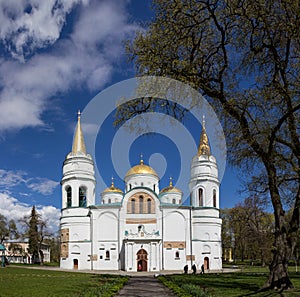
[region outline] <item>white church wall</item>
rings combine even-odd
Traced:
[[[186,262],[187,248],[188,244],[187,243],[189,228],[188,214],[187,210],[183,211],[171,209],[164,209],[164,228],[163,232],[164,244],[164,270],[182,270]]]
[[[142,174],[138,174],[136,175],[132,175],[125,179],[126,187],[126,192],[127,192],[137,187],[146,187],[150,189],[156,193],[158,196],[159,192],[159,179],[155,176]]]

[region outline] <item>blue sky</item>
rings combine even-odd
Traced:
[[[0,212],[9,218],[17,219],[29,213],[32,205],[36,205],[43,218],[48,220],[50,228],[55,231],[59,219],[61,203],[61,191],[59,183],[62,175],[62,164],[65,157],[71,150],[73,134],[76,123],[78,109],[84,110],[90,101],[100,92],[118,82],[134,77],[134,66],[129,63],[124,51],[124,40],[132,38],[142,22],[153,17],[150,7],[150,1],[84,0],[56,0],[38,1],[0,0],[0,54],[0,143],[1,147],[0,164]],[[127,157],[132,166],[138,163],[141,152],[146,163],[160,164],[156,171],[162,174],[161,188],[167,186],[170,175],[176,183],[179,167],[185,165],[189,171],[190,164],[179,164],[180,150],[172,137],[159,132],[157,127],[155,133],[137,134],[126,151]],[[97,137],[96,146],[96,160],[98,169],[105,183],[110,183],[111,176],[115,177],[117,186],[123,188],[122,178],[118,173],[111,150],[111,144],[118,131],[111,126],[113,118],[113,112],[105,121]],[[240,198],[237,192],[239,185],[236,173],[227,166],[221,188],[220,204],[222,208],[234,206]],[[187,120],[182,124],[197,144],[201,131],[201,123]],[[97,197],[103,189],[99,184],[97,188]],[[89,134],[89,126],[85,125],[84,133]]]

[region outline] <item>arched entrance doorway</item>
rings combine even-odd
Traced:
[[[204,269],[207,270],[209,269],[209,259],[210,258],[206,257],[204,259]]]
[[[137,271],[147,271],[147,259],[148,261],[147,257],[148,253],[143,249],[140,249],[137,253]]]
[[[76,270],[78,269],[78,259],[73,259],[73,269]]]

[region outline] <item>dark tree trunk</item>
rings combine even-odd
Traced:
[[[265,286],[274,289],[286,289],[293,288],[293,285],[289,278],[288,273],[288,262],[292,253],[293,247],[293,238],[289,236],[290,227],[286,220],[285,212],[283,209],[277,185],[277,180],[276,169],[269,159],[270,162],[265,162],[268,173],[269,188],[272,202],[274,210],[275,224],[275,232],[273,252],[273,259],[269,267],[270,271],[269,278]]]
[[[289,259],[288,255],[290,254],[288,244],[285,239],[285,235],[279,235],[275,240],[276,245],[273,251],[274,254],[272,262],[269,267],[270,268],[270,272],[268,280],[265,286],[271,289],[286,289],[293,288],[293,285],[289,278],[288,273],[288,259]]]

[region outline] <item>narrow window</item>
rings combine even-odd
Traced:
[[[133,189],[132,188],[132,185],[130,183],[129,185],[129,190]]]
[[[203,206],[203,189],[199,189],[198,191],[199,197],[199,206]]]
[[[156,189],[156,185],[154,183],[153,188],[154,193]]]
[[[79,190],[79,207],[86,207],[86,188],[84,187],[80,187]]]
[[[67,197],[67,207],[71,207],[72,205],[72,189],[69,185],[66,189]]]
[[[108,204],[111,204],[111,199],[108,199]]]
[[[139,199],[139,213],[143,213],[143,196],[140,196]]]
[[[105,260],[109,260],[110,258],[110,251],[107,250],[105,254]]]
[[[134,214],[135,212],[135,199],[131,199],[131,213]]]
[[[213,207],[216,207],[216,191],[214,188],[213,193]]]
[[[175,204],[176,204],[176,199],[172,199],[172,203]]]
[[[147,213],[150,214],[151,212],[151,201],[150,197],[147,201]]]
[[[175,259],[179,259],[179,251],[176,251],[175,254]]]
[[[141,187],[145,186],[144,185],[143,181],[142,183],[141,181]]]

